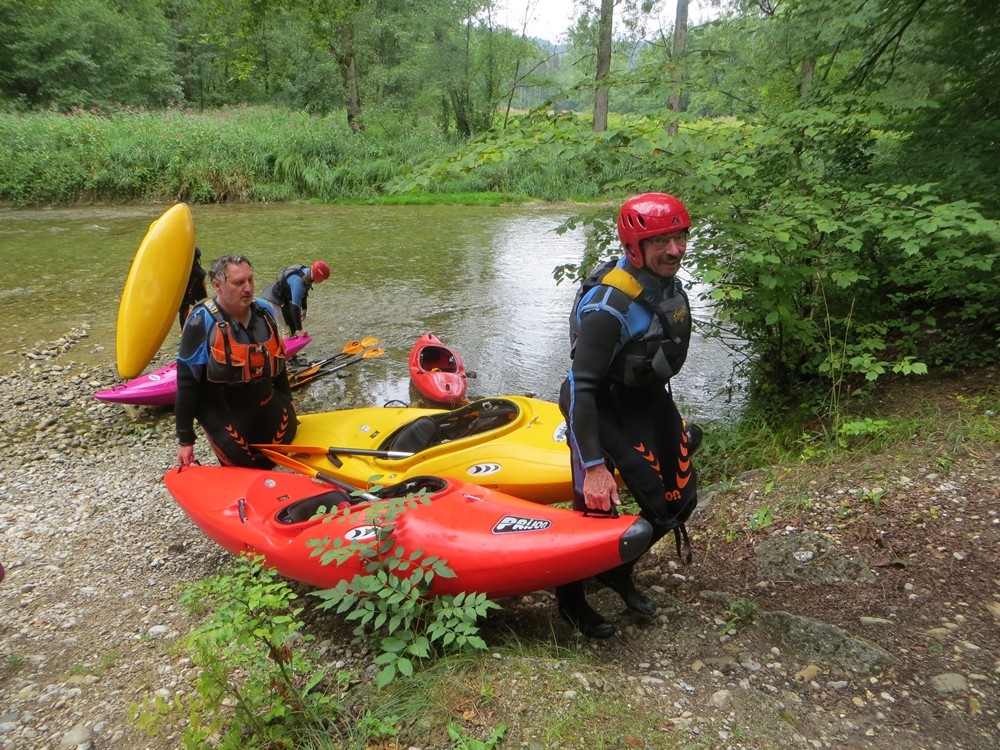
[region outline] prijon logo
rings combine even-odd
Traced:
[[[348,530],[344,535],[345,539],[350,542],[359,541],[375,538],[377,533],[377,527],[372,525],[365,525]]]
[[[472,476],[480,477],[493,474],[499,472],[502,468],[500,464],[494,463],[484,463],[474,465],[468,468],[467,473]]]
[[[551,524],[550,520],[507,515],[500,519],[493,528],[492,533],[497,534],[519,532],[524,532],[541,531],[547,529]]]
[[[553,441],[558,443],[567,441],[567,426],[565,421],[562,421],[553,432]]]

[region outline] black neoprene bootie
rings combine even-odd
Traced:
[[[599,582],[615,591],[629,608],[642,614],[650,616],[656,612],[657,606],[652,600],[642,594],[636,587],[631,577],[633,565],[629,563],[598,574],[596,578]]]
[[[563,620],[579,630],[583,635],[593,638],[609,638],[615,634],[615,629],[613,624],[592,608],[586,600],[582,581],[556,587],[556,594],[559,613]]]

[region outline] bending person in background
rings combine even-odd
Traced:
[[[287,268],[280,273],[275,282],[263,291],[264,298],[273,304],[280,312],[291,336],[301,335],[305,333],[303,326],[307,313],[308,295],[313,285],[329,278],[330,270],[328,264],[321,260],[317,260],[309,266],[298,264]]]
[[[194,249],[194,256],[187,286],[181,301],[178,313],[179,324],[182,330],[185,322],[192,307],[203,299],[207,298],[208,294],[205,283],[207,274],[201,263],[201,252],[197,245]]]
[[[664,193],[646,193],[627,200],[619,213],[618,232],[626,257],[603,266],[585,282],[570,319],[572,366],[560,392],[560,407],[567,419],[574,483],[574,508],[610,511],[621,502],[613,473],[616,469],[654,530],[652,544],[672,530],[690,562],[690,547],[684,525],[697,504],[697,475],[690,461],[691,448],[682,419],[672,399],[669,381],[684,365],[692,330],[689,302],[677,274],[685,253],[690,219],[682,202]],[[590,606],[585,597],[583,580],[556,588],[560,616],[589,637],[605,638],[614,634],[615,626]],[[632,579],[634,561],[596,576],[598,581],[614,590],[629,608],[650,616],[658,606],[637,589]]]
[[[285,349],[276,323],[268,305],[254,296],[254,274],[249,260],[240,255],[230,254],[215,260],[210,269],[211,282],[216,294],[193,309],[183,329],[177,361],[178,388],[175,405],[176,434],[179,442],[178,461],[183,467],[194,463],[195,419],[200,424],[222,465],[271,468],[274,464],[249,446],[254,443],[288,443],[294,438],[298,422],[291,396],[285,361]]]

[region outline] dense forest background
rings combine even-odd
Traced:
[[[756,392],[784,401],[803,383],[816,384],[826,409],[836,414],[846,396],[880,377],[1000,361],[997,281],[1000,137],[1000,5],[992,0],[714,0],[715,20],[690,27],[687,0],[577,0],[576,22],[559,47],[497,24],[495,3],[458,0],[0,0],[0,200],[18,205],[137,200],[395,200],[469,193],[552,200],[593,199],[612,205],[630,193],[657,189],[680,195],[693,210],[699,251],[688,258],[694,275],[711,285],[719,313],[716,334],[750,342],[747,363]],[[578,217],[593,226],[594,252],[570,276],[613,247],[608,208]],[[673,8],[676,24],[663,29],[656,20]]]

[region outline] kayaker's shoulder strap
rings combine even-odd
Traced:
[[[600,283],[617,289],[625,294],[631,299],[640,299],[643,294],[643,287],[637,279],[625,270],[620,268],[612,268],[601,279]]]

